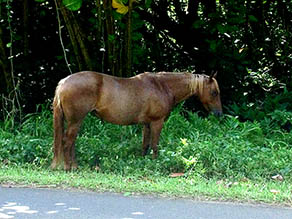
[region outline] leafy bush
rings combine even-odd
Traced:
[[[90,115],[86,118],[76,143],[76,149],[77,157],[80,167],[98,168],[103,172],[113,172],[119,174],[166,175],[175,172],[184,172],[188,175],[197,174],[207,178],[212,177],[222,178],[227,177],[244,177],[253,178],[262,177],[269,178],[276,173],[288,178],[292,171],[292,133],[281,129],[282,121],[291,120],[291,112],[273,111],[268,120],[240,122],[238,118],[226,115],[225,117],[218,119],[212,116],[201,118],[196,114],[184,111],[181,107],[177,107],[165,124],[162,132],[159,147],[159,158],[153,161],[150,154],[145,157],[141,157],[142,131],[142,126],[120,126],[107,123],[95,118]],[[13,163],[18,164],[33,163],[48,168],[52,157],[52,116],[50,111],[44,109],[41,113],[28,116],[24,122],[13,132],[6,128],[3,122],[0,127],[0,162],[5,163]]]
[[[287,91],[277,95],[268,96],[263,102],[259,101],[255,103],[247,103],[245,102],[240,104],[234,103],[227,108],[228,112],[232,115],[237,116],[242,122],[247,120],[252,121],[257,121],[262,123],[263,128],[269,129],[280,126],[283,130],[290,131],[292,127],[292,92],[287,92]]]
[[[30,163],[43,164],[47,163],[50,158],[51,154],[47,152],[51,150],[52,134],[53,133],[52,126],[52,116],[50,111],[43,107],[41,113],[31,114],[28,115],[24,118],[24,122],[17,127],[9,120],[1,124],[0,129],[0,160],[5,163]]]

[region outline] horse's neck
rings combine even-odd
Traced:
[[[195,94],[196,93],[196,89],[195,89],[191,86],[192,80],[192,75],[190,74],[170,74],[166,76],[165,75],[164,79],[172,93],[175,99],[175,102],[178,103],[182,101]]]

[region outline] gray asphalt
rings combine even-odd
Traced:
[[[202,202],[185,199],[173,199],[144,196],[125,196],[121,194],[103,193],[88,192],[71,190],[28,188],[9,188],[0,186],[0,218],[19,218],[23,219],[30,218],[51,219],[65,218],[72,219],[76,218],[80,219],[91,218],[96,219],[100,218],[105,219],[141,219],[145,218],[166,219],[188,219],[192,218],[205,219],[227,219],[231,218],[242,219],[292,219],[292,208],[277,207],[273,206],[254,205],[214,202]]]

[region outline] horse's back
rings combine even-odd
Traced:
[[[121,124],[147,123],[154,119],[158,119],[168,113],[169,113],[172,106],[170,95],[167,88],[167,85],[158,80],[154,73],[143,73],[130,78],[121,78],[94,72],[80,72],[71,75],[66,78],[61,80],[57,89],[56,96],[58,94],[65,112],[67,118],[79,119],[84,117],[89,111],[96,111],[98,116],[112,123]]]

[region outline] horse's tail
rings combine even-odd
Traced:
[[[53,147],[54,157],[51,166],[52,169],[55,169],[60,163],[63,159],[64,155],[63,143],[64,127],[64,115],[61,103],[59,89],[59,85],[56,90],[56,91],[53,103],[53,118],[54,138],[54,142]]]

